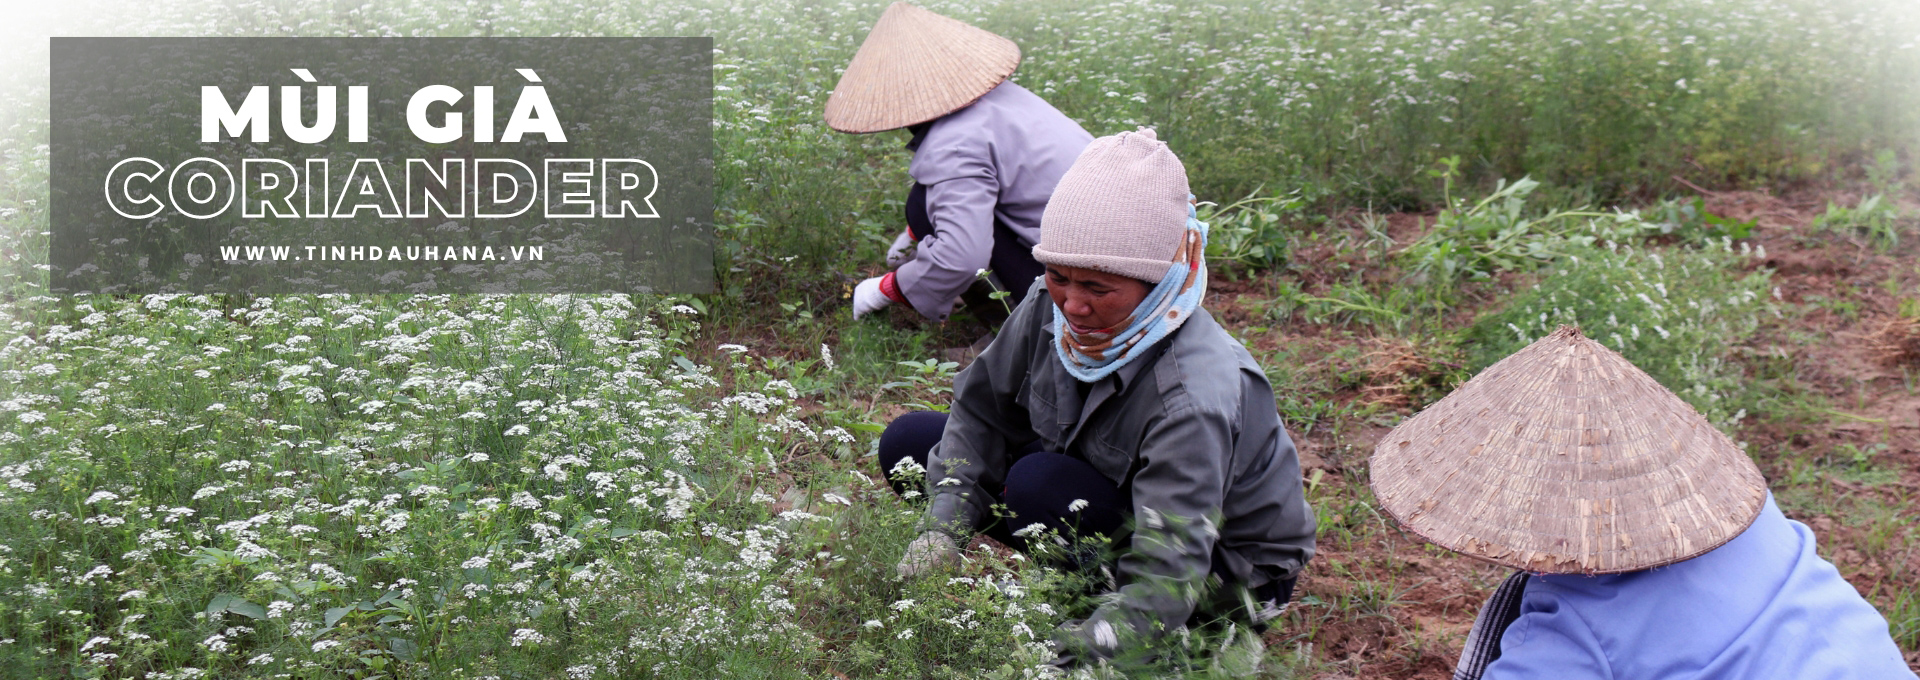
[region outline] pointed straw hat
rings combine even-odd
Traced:
[[[886,131],[931,120],[968,106],[1008,78],[1021,60],[1021,50],[1009,39],[901,1],[889,5],[854,56],[826,103],[824,117],[827,125],[842,132],[859,134]]]
[[[1705,553],[1736,537],[1759,515],[1767,492],[1764,479],[1746,454],[1690,406],[1617,353],[1565,326],[1477,374],[1455,391],[1394,429],[1378,444],[1371,458],[1371,487],[1385,509],[1411,531],[1447,549],[1529,572],[1599,574],[1632,571],[1673,564]]]

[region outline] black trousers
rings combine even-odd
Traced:
[[[968,300],[970,306],[1002,307],[996,317],[1005,316],[1004,308],[1017,306],[1024,298],[1033,281],[1044,273],[1044,267],[1033,258],[1031,251],[1007,225],[996,218],[994,226],[993,243],[988,267],[1010,294],[1006,299],[1006,307],[990,301],[983,302]],[[908,192],[904,213],[905,219],[915,239],[921,240],[933,235],[934,230],[926,203],[927,185],[916,183]]]
[[[1113,536],[1122,530],[1131,511],[1131,498],[1103,475],[1079,458],[1039,450],[1037,444],[1018,454],[1001,489],[988,491],[991,503],[1004,505],[1011,516],[988,525],[982,532],[1008,546],[1026,552],[1028,547],[1026,538],[1012,533],[1037,522],[1063,536],[1086,535]],[[944,412],[920,411],[904,414],[892,422],[882,434],[878,454],[883,475],[895,468],[901,460],[911,458],[924,469],[931,449],[940,439],[948,416]],[[889,483],[903,496],[913,488],[889,475]],[[1074,510],[1075,501],[1085,501],[1084,506]]]
[[[1081,535],[1117,536],[1126,526],[1132,512],[1131,495],[1080,458],[1041,450],[1037,443],[1018,454],[1006,475],[1006,485],[996,493],[989,489],[990,502],[1004,505],[1012,516],[992,523],[981,532],[1012,548],[1028,553],[1027,538],[1012,533],[1035,522],[1066,536]],[[947,413],[919,411],[905,414],[891,422],[881,436],[878,453],[880,468],[896,492],[904,496],[910,490],[924,491],[886,474],[908,458],[925,468],[931,448],[940,441],[947,419]],[[1274,580],[1250,591],[1257,606],[1271,604],[1273,614],[1288,602],[1297,579]],[[1237,580],[1225,571],[1220,546],[1215,544],[1211,572],[1225,585]],[[1266,619],[1255,617],[1252,623],[1258,631],[1265,631]],[[1072,509],[1077,501],[1086,501],[1078,510]],[[1196,622],[1203,615],[1196,610]]]

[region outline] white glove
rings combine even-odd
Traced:
[[[863,281],[856,286],[853,292],[853,317],[857,320],[865,315],[879,310],[891,304],[892,300],[881,291],[881,277],[873,277]]]
[[[946,534],[936,531],[928,531],[923,533],[910,544],[897,567],[898,574],[903,578],[913,578],[936,568],[951,568],[958,565],[960,561],[959,548],[953,539]]]
[[[888,269],[895,269],[913,258],[907,252],[917,244],[911,236],[910,231],[903,230],[895,239],[887,253],[885,261]]]

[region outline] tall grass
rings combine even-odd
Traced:
[[[930,8],[1010,36],[1026,56],[1014,77],[1099,135],[1153,124],[1184,158],[1201,199],[1226,202],[1262,187],[1377,208],[1425,206],[1439,197],[1424,172],[1442,157],[1460,156],[1463,179],[1476,184],[1523,176],[1579,190],[1601,202],[1671,190],[1674,173],[1698,183],[1736,184],[1821,177],[1881,149],[1911,150],[1920,138],[1920,5],[1902,0],[1530,0],[1383,3],[1372,0],[1234,0],[1220,3],[1127,1],[1107,2],[927,2]],[[272,0],[233,4],[209,0],[112,5],[80,33],[252,35],[711,35],[717,40],[715,134],[722,284],[731,295],[818,305],[840,298],[900,227],[900,197],[906,189],[904,132],[852,137],[832,132],[819,121],[823,101],[884,3],[878,0],[748,3],[371,3],[357,6]],[[0,152],[21,163],[44,157],[44,81],[12,77],[17,87],[0,119]],[[36,218],[0,195],[11,237]]]
[[[1707,2],[1696,0],[1375,3],[1350,0],[1293,0],[1199,6],[1118,3],[1093,6],[1043,3],[987,14],[1030,50],[1022,80],[1105,132],[1136,123],[1161,125],[1195,170],[1202,195],[1238,195],[1258,185],[1323,184],[1348,200],[1404,205],[1433,198],[1430,187],[1411,181],[1440,157],[1461,155],[1472,180],[1529,175],[1552,184],[1590,186],[1602,200],[1668,186],[1672,172],[1716,182],[1815,176],[1837,156],[1911,143],[1920,129],[1920,12],[1910,3]]]

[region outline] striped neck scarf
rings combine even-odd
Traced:
[[[1166,275],[1148,294],[1127,319],[1116,325],[1118,333],[1110,329],[1082,334],[1073,332],[1058,304],[1053,306],[1053,329],[1057,340],[1055,347],[1060,360],[1076,379],[1089,383],[1103,379],[1131,361],[1149,347],[1176,330],[1198,309],[1206,288],[1206,269],[1203,256],[1209,225],[1198,220],[1191,196],[1184,243],[1176,252]]]

